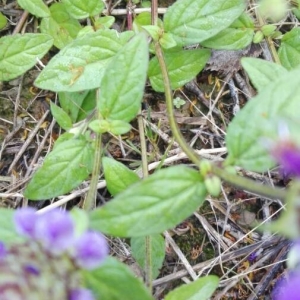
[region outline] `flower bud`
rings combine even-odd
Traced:
[[[261,31],[257,31],[254,36],[253,39],[253,43],[259,43],[263,40],[264,36],[262,32]]]
[[[219,177],[216,176],[206,177],[204,183],[206,188],[208,192],[211,196],[215,197],[219,196],[219,195],[221,191],[221,181]]]
[[[272,35],[275,31],[277,27],[275,25],[271,24],[267,24],[263,26],[262,26],[261,30],[264,36],[267,36],[265,37]]]

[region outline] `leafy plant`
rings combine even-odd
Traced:
[[[257,29],[252,18],[245,11],[245,2],[240,0],[179,0],[169,7],[163,19],[151,22],[151,14],[143,14],[136,18],[133,31],[118,32],[110,28],[115,20],[111,17],[99,17],[104,8],[103,1],[64,0],[49,7],[41,0],[18,0],[19,5],[40,20],[40,33],[9,36],[0,38],[0,81],[7,81],[20,76],[30,69],[54,46],[59,50],[44,67],[35,81],[35,85],[41,89],[58,92],[60,106],[51,102],[51,113],[61,128],[65,131],[56,142],[50,154],[45,157],[43,164],[34,174],[23,195],[30,200],[45,200],[65,194],[76,188],[92,174],[90,189],[83,206],[88,212],[88,228],[113,236],[131,238],[132,253],[148,278],[147,286],[151,288],[152,278],[158,275],[164,256],[164,241],[161,235],[164,231],[172,228],[187,218],[203,204],[207,195],[217,196],[220,190],[221,180],[258,194],[294,201],[295,197],[280,189],[258,184],[229,171],[230,167],[238,166],[251,171],[264,172],[276,165],[279,156],[274,155],[280,141],[277,130],[283,121],[289,128],[288,139],[294,143],[296,149],[300,144],[300,139],[297,120],[299,113],[298,95],[300,72],[298,68],[300,43],[298,27],[284,34],[278,55],[283,66],[253,58],[243,58],[242,64],[259,94],[247,103],[228,126],[226,141],[228,155],[222,167],[201,160],[182,137],[174,119],[172,91],[191,81],[203,69],[210,58],[212,49],[242,49],[262,39],[275,37],[276,25],[266,23]],[[159,170],[141,179],[138,175],[119,162],[104,156],[102,138],[105,133],[120,135],[128,133],[131,129],[130,122],[138,116],[147,78],[155,91],[165,93],[168,118],[174,137],[189,159],[195,164],[195,168],[184,166],[174,166]],[[81,272],[83,280],[98,299],[153,299],[151,291],[122,264],[110,257],[97,270]],[[207,276],[172,291],[164,299],[208,299],[217,287],[220,280],[214,276]],[[109,192],[114,197],[103,206],[94,208],[101,162]],[[17,239],[15,232],[3,225],[0,236],[6,242]],[[11,222],[11,212],[3,210],[2,214],[7,222]],[[79,20],[89,18],[91,26],[83,26]],[[187,49],[196,44],[195,49]]]

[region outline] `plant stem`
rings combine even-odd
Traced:
[[[265,39],[266,41],[271,54],[274,62],[281,65],[281,63],[276,49],[274,45],[273,39],[269,37],[265,37]],[[258,8],[255,9],[256,17],[260,26],[261,27],[266,24],[268,24],[262,17],[260,13]],[[257,6],[254,2],[255,7]]]
[[[161,47],[158,42],[154,42],[155,44],[155,49],[156,55],[158,59],[162,73],[164,84],[164,88],[166,103],[168,117],[171,129],[174,137],[179,144],[183,152],[185,152],[192,162],[199,166],[200,160],[198,156],[190,146],[186,142],[179,129],[174,116],[173,109],[173,98],[171,90],[170,80],[169,79],[168,72]]]
[[[286,198],[287,192],[284,190],[279,188],[273,187],[266,185],[262,185],[258,184],[253,180],[233,174],[230,173],[212,164],[212,173],[213,173],[218,176],[225,181],[233,185],[234,186],[241,188],[247,191],[252,192],[259,195],[274,199],[279,199],[283,200]]]
[[[151,25],[157,25],[158,11],[158,5],[157,0],[152,0],[151,3]]]
[[[101,161],[102,153],[101,148],[102,138],[102,134],[96,132],[95,148],[94,161],[90,186],[89,190],[83,204],[83,209],[87,210],[88,211],[94,208],[96,204],[96,199],[97,187],[100,171],[101,165]],[[99,93],[100,93],[99,89],[97,89],[96,94],[96,100],[98,103],[99,99]],[[98,111],[96,112],[97,118],[99,118],[99,114]]]
[[[173,108],[173,101],[170,82],[166,65],[161,47],[158,42],[155,42],[155,51],[159,62],[163,77],[167,110],[168,117],[171,129],[174,137],[182,149],[193,163],[199,167],[201,160],[191,147],[187,144],[178,127],[176,121],[174,117]],[[258,185],[255,181],[228,172],[212,164],[212,173],[218,176],[225,181],[233,185],[246,190],[268,197],[276,199],[285,199],[286,195],[285,191],[281,189],[264,185]]]
[[[147,157],[146,142],[144,130],[143,117],[142,119],[141,111],[137,118],[138,120],[138,124],[140,140],[141,150],[142,168],[143,173],[143,177],[147,177],[148,175],[148,164]]]
[[[149,236],[145,236],[145,282],[151,293],[152,293],[152,277],[153,279],[152,270],[152,263],[151,242],[151,237]],[[141,112],[138,117],[138,124],[140,140],[141,148],[142,169],[143,173],[143,178],[147,177],[148,175],[148,165],[147,156],[146,143],[143,119]]]

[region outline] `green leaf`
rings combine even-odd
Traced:
[[[163,237],[159,234],[148,236],[150,240],[151,258],[152,266],[151,264],[152,270],[152,275],[154,280],[159,275],[159,271],[162,266],[165,256],[165,241]],[[146,248],[145,237],[135,237],[131,239],[131,243],[130,241],[132,255],[136,261],[141,267],[145,271],[146,252]]]
[[[78,38],[87,34],[88,33],[94,33],[96,31],[93,26],[89,25],[88,25],[86,26],[85,26],[78,32],[77,37]]]
[[[71,128],[72,128],[72,123],[71,119],[67,113],[61,108],[52,102],[50,102],[50,105],[51,113],[58,124],[62,129],[67,130]]]
[[[205,300],[210,299],[217,287],[218,287],[219,281],[218,277],[213,275],[209,275],[209,276],[202,277],[195,281],[189,284],[183,285],[170,292],[165,298],[165,300]]]
[[[162,33],[162,29],[158,26],[152,25],[146,25],[141,27],[150,35],[153,40],[157,41]]]
[[[130,131],[132,127],[131,126],[128,122],[123,121],[119,120],[112,120],[111,122],[110,120],[110,125],[109,132],[115,135],[122,135]]]
[[[99,111],[103,118],[114,120],[131,121],[137,114],[140,108],[146,80],[148,64],[148,44],[144,34],[138,34],[120,50],[107,67],[101,83],[101,98],[98,104]]]
[[[165,49],[167,49],[175,47],[177,44],[172,35],[172,34],[167,33],[163,33],[162,37],[159,40],[160,45]]]
[[[272,24],[265,24],[267,25],[263,25],[261,28],[261,32],[262,30],[263,35],[267,37],[270,36],[275,33],[275,32],[277,28],[277,26]]]
[[[175,50],[170,52],[166,52],[164,55],[168,71],[172,89],[178,88],[182,86],[193,79],[204,67],[210,56],[210,51],[205,49],[197,49],[193,50]],[[152,86],[155,91],[162,92],[164,91],[164,86],[163,79],[159,63],[157,57],[154,57],[150,62],[149,66],[148,75]]]
[[[23,195],[31,200],[39,200],[52,198],[69,192],[80,184],[84,180],[88,177],[92,169],[93,158],[94,152],[90,144],[86,141],[84,137],[80,137],[77,139],[72,139],[64,141],[55,146],[51,153],[46,157],[44,163],[41,168],[37,170],[25,191]]]
[[[103,9],[104,9],[104,5],[103,1],[95,0],[84,1],[80,0],[62,0],[62,1],[66,6],[66,7],[69,12],[73,17],[78,19],[82,19],[100,14]]]
[[[54,147],[55,147],[59,144],[65,142],[65,141],[73,139],[75,136],[75,134],[74,133],[66,132],[62,134],[61,134],[55,142]]]
[[[141,6],[141,7],[146,8],[150,8],[151,6],[151,1],[142,1]]]
[[[149,12],[142,12],[142,13],[138,15],[134,18],[133,27],[134,31],[138,33],[144,31],[143,26],[151,25],[151,13]],[[163,29],[163,23],[161,19],[158,19],[157,21],[157,25],[161,28]]]
[[[278,54],[281,62],[283,66],[289,70],[294,68],[300,65],[300,28],[293,28],[293,29],[284,35],[282,39],[281,45],[278,51]]]
[[[278,78],[283,75],[288,73],[286,69],[280,65],[275,63],[270,62],[262,59],[246,57],[241,59],[241,63],[243,67],[246,71],[256,89],[260,92],[270,83],[274,82]]]
[[[141,181],[134,184],[128,189],[120,193],[112,200],[102,207],[91,212],[91,228],[98,230],[111,235],[123,237],[130,237],[143,236],[162,232],[175,226],[193,213],[205,200],[206,190],[199,173],[192,169],[182,166],[177,166],[161,170]]]
[[[138,182],[140,179],[136,173],[129,169],[123,164],[113,159],[107,157],[103,157],[102,160],[103,167],[105,179],[106,181],[107,187],[111,195],[115,196],[117,194],[123,191],[127,188],[134,183]]]
[[[229,125],[226,137],[226,142],[228,151],[227,164],[232,165],[237,165],[252,171],[263,172],[274,166],[275,162],[268,152],[268,140],[278,140],[279,123],[282,122],[288,123],[293,120],[298,120],[299,116],[299,100],[300,86],[299,84],[300,70],[294,70],[280,77],[275,81],[267,85],[259,94],[246,104]],[[298,126],[294,126],[289,128],[294,139],[300,140]]]
[[[294,15],[295,15],[298,20],[300,19],[300,10],[297,8],[292,8],[291,10]]]
[[[179,0],[169,7],[164,17],[164,23],[165,31],[173,34],[174,38],[179,45],[188,45],[200,43],[215,35],[227,27],[236,19],[241,15],[245,8],[245,2],[241,0]]]
[[[107,300],[154,300],[145,286],[140,279],[136,278],[136,277],[127,266],[123,264],[116,259],[109,256],[103,263],[100,268],[92,271],[82,271],[83,280],[87,288],[91,289],[96,297],[96,299]]]
[[[18,4],[25,10],[26,10],[31,14],[37,17],[42,18],[47,17],[51,14],[50,13],[48,6],[41,0],[17,0]]]
[[[110,122],[106,120],[102,119],[100,120],[94,120],[89,123],[89,128],[93,131],[101,134],[109,132],[110,128]]]
[[[119,34],[114,30],[100,30],[96,32],[87,34],[76,39],[65,47],[55,56],[51,60],[43,70],[35,81],[35,85],[42,89],[50,90],[58,92],[62,91],[71,92],[93,89],[99,87],[106,67],[110,60],[122,47],[126,43],[130,36],[127,34]]]
[[[51,36],[44,34],[34,34],[29,33],[22,35],[14,35],[2,37],[0,40],[0,81],[7,81],[17,77],[21,75],[34,66],[37,62],[37,58],[40,59],[46,54],[53,44],[53,40]]]
[[[253,38],[254,32],[254,23],[251,17],[245,13],[244,13],[227,28],[223,30],[216,35],[208,39],[201,43],[201,45],[208,48],[230,50],[235,50],[244,48],[251,44]]]
[[[0,241],[1,241],[5,244],[7,244],[16,243],[24,240],[25,239],[16,232],[14,223],[13,218],[15,211],[11,209],[0,208]]]
[[[134,28],[136,32],[140,32],[142,30],[142,26],[152,25],[151,24],[151,13],[147,12],[142,12],[142,13],[138,15],[134,18],[133,27]]]
[[[260,43],[264,38],[264,35],[262,31],[257,31],[254,35],[253,39],[253,43],[256,44]]]
[[[94,26],[96,29],[97,30],[106,28],[110,28],[114,23],[115,22],[115,18],[112,16],[104,16],[106,17],[102,17],[96,20]]]
[[[60,92],[59,95],[59,100],[60,104],[64,111],[68,114],[71,119],[73,123],[77,122],[86,118],[91,111],[95,108],[96,104],[96,97],[95,90],[87,90],[89,91],[73,92]]]
[[[69,14],[64,4],[60,3],[54,3],[50,8],[51,15],[47,18],[43,18],[41,22],[40,27],[42,33],[47,33],[53,37],[55,46],[60,49],[64,47],[72,41],[76,37],[78,33],[81,29],[80,23]]]
[[[94,132],[99,133],[105,133],[109,132],[116,135],[121,135],[126,133],[131,130],[131,126],[128,122],[117,120],[109,121],[111,120],[100,119],[102,120],[94,120],[89,123],[89,128],[93,130]]]
[[[5,16],[0,12],[0,30],[5,28],[7,24],[7,20]]]

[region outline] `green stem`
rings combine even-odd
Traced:
[[[270,52],[275,63],[282,65],[281,64],[281,63],[277,52],[273,41],[272,38],[268,37],[265,37],[265,39],[269,48]],[[256,8],[255,10],[256,16],[257,19],[260,27],[267,24],[267,23],[262,17],[259,11],[260,10]],[[255,2],[253,5],[255,5],[257,6]]]
[[[153,279],[152,270],[152,263],[151,242],[151,237],[149,236],[145,236],[145,281],[146,285],[152,293],[152,277]],[[141,148],[142,169],[143,173],[143,178],[147,177],[148,175],[148,165],[147,154],[146,143],[144,127],[142,115],[140,114],[139,113],[138,120],[138,124],[140,140]]]
[[[234,186],[241,188],[247,191],[252,192],[259,195],[274,199],[279,199],[283,200],[286,198],[287,192],[284,190],[279,188],[273,187],[266,185],[262,185],[258,184],[253,180],[233,174],[230,173],[212,164],[212,173],[213,173],[218,176],[225,181],[233,185]]]
[[[155,42],[155,49],[156,55],[158,59],[162,73],[164,84],[164,88],[167,110],[167,112],[171,130],[174,137],[179,144],[183,152],[185,152],[192,162],[199,166],[200,160],[198,156],[190,146],[186,142],[179,129],[173,113],[173,98],[171,90],[171,86],[166,65],[161,47],[158,42]]]
[[[143,177],[147,177],[148,175],[148,162],[147,158],[146,141],[145,137],[143,119],[141,113],[140,113],[138,117],[138,124],[140,140],[141,150],[142,168],[143,173]]]
[[[87,210],[88,211],[92,209],[96,206],[96,202],[97,186],[100,172],[101,164],[102,151],[101,150],[102,144],[101,146],[102,140],[102,134],[96,132],[95,148],[94,161],[90,186],[89,190],[83,204],[83,209]],[[96,101],[100,100],[99,99],[99,88],[96,93]],[[96,112],[97,118],[99,118],[99,114],[100,113]]]
[[[170,82],[166,65],[161,47],[158,42],[155,42],[155,51],[159,62],[163,77],[168,118],[173,135],[183,151],[186,153],[189,158],[195,165],[199,167],[201,160],[191,147],[187,144],[178,127],[174,116],[173,109],[173,101]],[[251,192],[268,197],[278,199],[285,199],[286,195],[285,191],[281,189],[264,185],[258,185],[255,181],[228,172],[212,164],[212,173],[218,176],[225,181],[233,185]]]

